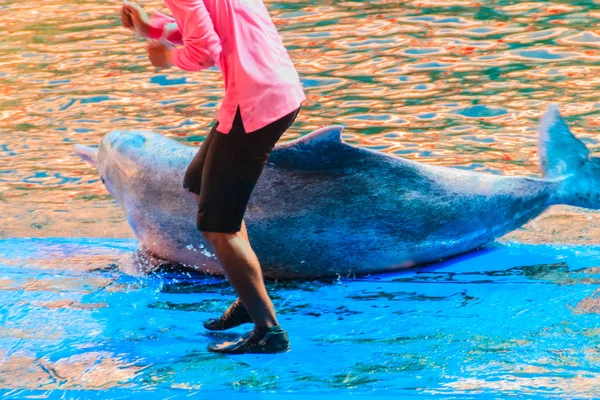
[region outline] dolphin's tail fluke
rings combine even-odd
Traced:
[[[600,163],[598,159],[590,157],[590,153],[585,144],[571,133],[566,123],[561,116],[557,104],[551,104],[540,120],[539,129],[539,153],[544,177],[550,180],[557,180],[561,182],[553,199],[553,203],[570,205],[596,209],[600,208]]]

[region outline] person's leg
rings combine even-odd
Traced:
[[[200,149],[197,153],[188,167],[185,174],[183,184],[184,188],[188,190],[198,204],[199,201],[202,183],[202,177],[205,161],[218,126],[218,121],[213,126],[202,144]],[[227,309],[221,317],[210,319],[204,322],[204,328],[211,330],[223,330],[230,329],[239,325],[252,322],[251,318],[241,303],[238,299]],[[248,239],[244,224],[242,231],[246,240]]]
[[[248,243],[250,245],[249,238],[247,231],[246,225],[244,220],[242,220],[242,224],[240,232],[245,239]]]
[[[231,284],[235,289],[241,302],[244,306],[258,329],[263,329],[278,325],[273,305],[266,290],[259,261],[249,243],[247,237],[243,231],[231,234],[225,233],[203,232],[205,236],[212,246]]]
[[[231,353],[256,352],[276,352],[288,350],[289,346],[287,335],[278,325],[273,306],[265,287],[259,262],[250,245],[243,221],[244,214],[253,189],[257,182],[275,144],[295,119],[297,113],[293,113],[266,127],[249,135],[245,133],[239,112],[232,130],[227,134],[216,132],[205,160],[199,202],[197,226],[211,245],[231,284],[235,288],[242,303],[256,325],[256,329],[233,344],[210,347],[212,351]]]
[[[217,331],[227,330],[247,323],[252,323],[253,321],[248,312],[241,301],[238,297],[225,311],[222,315],[217,318],[212,318],[204,322],[203,326],[208,330]],[[245,240],[249,243],[249,240],[245,223],[243,220],[240,233]]]
[[[206,158],[210,148],[218,126],[218,122],[215,122],[209,133],[206,137],[199,150],[188,167],[184,176],[183,187],[191,193],[198,202],[199,199],[199,195],[201,191],[201,185],[203,170]]]

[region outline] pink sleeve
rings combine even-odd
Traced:
[[[148,38],[153,40],[164,39],[174,44],[180,45],[183,44],[182,34],[173,18],[158,12],[155,12],[150,18],[148,34]]]
[[[220,38],[214,29],[213,23],[207,10],[202,0],[168,0],[167,3],[179,28],[183,34],[183,47],[173,51],[173,63],[181,69],[191,71],[197,71],[208,68],[214,65],[218,62],[222,49]]]

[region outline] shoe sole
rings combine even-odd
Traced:
[[[232,329],[240,326],[246,324],[252,323],[252,321],[247,321],[249,322],[244,322],[239,324],[228,327],[212,327],[205,325],[203,325],[206,330],[213,331],[223,331]]]
[[[262,355],[271,354],[278,354],[287,353],[291,351],[291,347],[289,345],[286,349],[279,351],[267,351],[245,352],[228,352],[217,350],[219,349],[208,348],[208,351],[211,352],[219,354],[230,355],[238,355],[259,354],[264,354]]]

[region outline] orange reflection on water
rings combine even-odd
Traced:
[[[559,101],[574,130],[594,150],[598,148],[594,133],[599,121],[600,37],[592,28],[600,18],[593,3],[581,1],[566,4],[552,1],[495,3],[443,1],[312,2],[287,0],[266,2],[304,82],[307,99],[298,121],[283,138],[292,139],[329,124],[345,124],[344,137],[348,142],[432,164],[515,175],[538,174],[536,119],[550,101]],[[99,181],[95,171],[73,155],[74,143],[94,145],[111,129],[150,129],[193,145],[201,143],[215,117],[224,90],[218,70],[190,73],[175,70],[155,71],[146,60],[144,43],[117,25],[120,0],[106,2],[61,0],[53,2],[32,3],[7,1],[2,11],[11,17],[0,20],[0,153],[4,161],[0,176],[0,236],[131,236],[122,214]],[[168,13],[160,1],[142,2],[148,12],[158,9]]]

